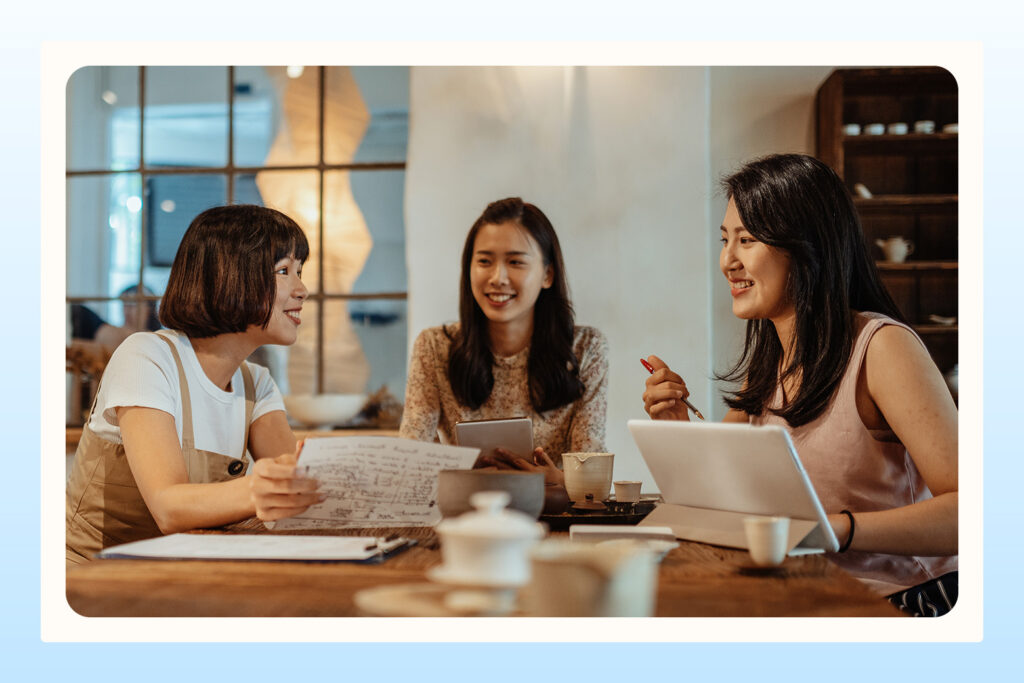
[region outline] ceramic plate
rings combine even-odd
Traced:
[[[468,574],[460,573],[442,565],[426,570],[427,577],[433,581],[451,586],[462,586],[496,588],[517,588],[527,583],[528,579],[517,582],[497,581],[489,577],[481,577]]]

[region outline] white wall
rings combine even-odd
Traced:
[[[705,68],[448,68],[414,67],[411,74],[410,127],[406,198],[407,252],[409,271],[410,340],[423,328],[457,319],[459,256],[467,230],[489,201],[517,194],[539,206],[551,219],[561,240],[579,324],[595,325],[607,335],[611,349],[607,446],[617,455],[616,477],[651,480],[625,427],[626,419],[644,417],[640,396],[646,375],[638,359],[651,353],[661,354],[692,381],[695,402],[706,404],[711,388],[706,381],[709,352],[708,303],[706,125]]]
[[[834,68],[826,67],[713,67],[709,69],[710,119],[712,123],[708,134],[711,194],[708,208],[713,236],[711,253],[713,276],[711,305],[713,349],[711,370],[721,372],[729,368],[742,350],[745,323],[732,315],[730,294],[718,270],[717,228],[725,211],[726,202],[717,185],[721,177],[735,171],[746,161],[765,154],[790,152],[814,154],[814,98],[816,90]],[[727,407],[717,397],[711,411],[712,419],[721,419]]]
[[[712,300],[712,372],[722,372],[730,368],[742,349],[745,323],[732,314],[732,299],[718,269],[719,250],[717,228],[725,214],[725,199],[717,185],[721,177],[735,171],[745,162],[767,154],[793,152],[814,155],[814,93],[834,67],[713,67],[710,71],[710,105],[712,125],[708,135],[712,194],[708,202],[714,236],[710,255],[713,269]],[[711,412],[718,421],[725,415],[725,403],[717,397]]]
[[[598,326],[608,337],[611,351],[607,445],[616,455],[616,478],[641,478],[648,489],[654,485],[625,427],[627,419],[645,417],[640,398],[646,376],[638,358],[656,352],[686,378],[694,402],[708,416],[719,420],[726,410],[711,376],[728,366],[742,346],[743,323],[732,316],[730,296],[718,269],[718,228],[726,204],[717,187],[719,178],[753,157],[772,152],[813,152],[813,97],[832,67],[542,68],[411,68],[410,131],[406,195],[407,256],[409,275],[410,342],[422,328],[457,319],[459,256],[467,230],[489,201],[516,194],[538,205],[550,216],[562,243],[579,323]]]

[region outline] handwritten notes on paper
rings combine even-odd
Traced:
[[[310,467],[309,475],[320,480],[328,499],[297,516],[277,521],[273,528],[277,530],[393,526],[431,526],[441,519],[436,503],[438,473],[445,469],[465,469],[471,467],[479,452],[477,448],[468,448],[394,438],[366,436],[307,438],[298,463]]]

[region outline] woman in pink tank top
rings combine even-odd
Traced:
[[[937,368],[885,289],[869,254],[851,196],[836,172],[821,162],[803,154],[772,155],[753,161],[722,182],[729,200],[721,228],[721,269],[729,284],[734,315],[748,321],[744,349],[736,365],[719,379],[743,382],[740,390],[728,393],[726,421],[784,425],[790,432],[842,548],[830,558],[902,608],[917,615],[937,616],[948,612],[957,601],[957,408]],[[688,395],[684,381],[654,355],[647,359],[655,369],[644,393],[645,409],[653,419],[690,419],[681,400]]]

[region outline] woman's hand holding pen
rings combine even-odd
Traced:
[[[274,458],[262,458],[255,462],[250,483],[252,500],[255,506],[257,517],[264,521],[269,521],[286,518],[302,513],[312,505],[323,501],[326,495],[319,492],[320,481],[306,476],[306,468],[296,465],[304,442],[300,441],[297,445],[294,453],[286,453]]]
[[[643,395],[644,407],[646,411],[652,419],[665,420],[682,420],[689,421],[688,407],[683,400],[690,395],[685,383],[679,375],[674,372],[657,356],[651,355],[646,360],[651,367],[651,374],[646,381],[646,389]]]

